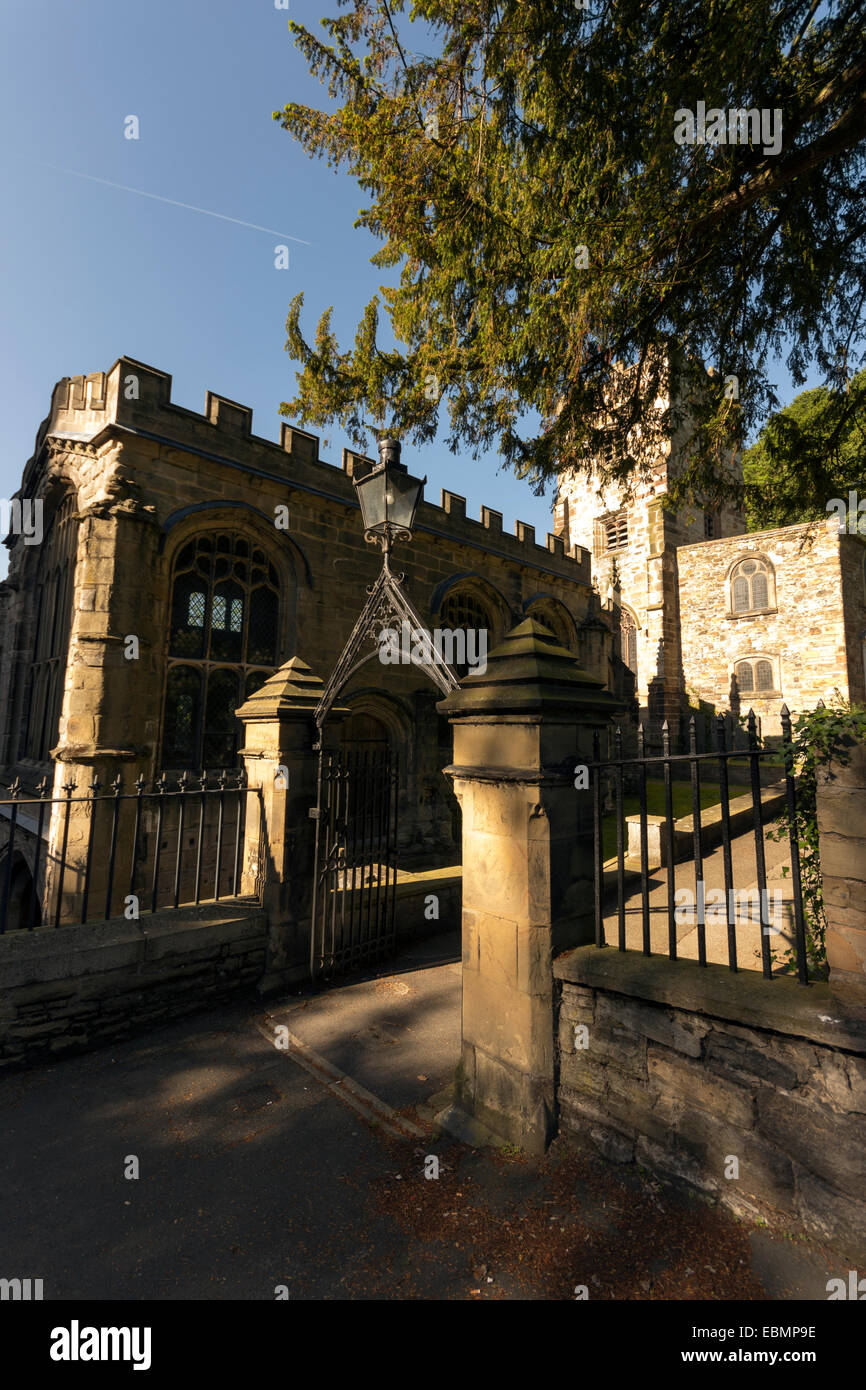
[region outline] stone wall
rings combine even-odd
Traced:
[[[0,1069],[31,1061],[37,1061],[111,1042],[253,989],[264,968],[268,932],[267,915],[254,903],[236,902],[163,912],[135,921],[118,920],[10,933],[0,937]]]
[[[862,661],[849,663],[849,649],[866,624],[861,558],[859,572],[854,551],[866,553],[866,545],[857,537],[840,537],[835,519],[759,532],[678,548],[677,555],[683,669],[688,693],[721,710],[732,707],[732,679],[735,661],[752,656],[768,657],[777,673],[777,688],[765,698],[753,691],[739,695],[742,714],[753,706],[765,733],[779,734],[779,709],[785,702],[793,713],[815,707],[819,699],[832,704],[837,688],[844,698],[862,698]],[[775,600],[761,613],[732,616],[727,576],[736,562],[748,555],[771,561],[775,576]],[[846,591],[840,566],[840,540],[844,542]],[[733,691],[733,705],[736,712],[737,692]]]
[[[863,1156],[866,1149],[866,1037],[862,1029],[841,1021],[827,985],[803,987],[788,979],[733,974],[723,967],[655,959],[588,946],[558,957],[553,971],[561,983],[558,1023],[558,1099],[561,1130],[589,1139],[614,1161],[634,1161],[682,1179],[744,1217],[811,1232],[861,1260],[866,1254],[866,1193],[863,1182]]]

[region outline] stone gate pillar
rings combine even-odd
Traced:
[[[437,707],[451,719],[454,735],[454,764],[447,769],[463,811],[463,966],[462,1049],[453,1105],[439,1118],[444,1128],[471,1141],[478,1124],[531,1152],[542,1152],[553,1136],[555,1102],[553,956],[593,937],[593,871],[592,792],[575,785],[586,781],[575,769],[591,761],[593,737],[623,706],[586,672],[543,625],[531,619],[520,622],[488,656],[486,671],[469,677]]]
[[[309,812],[315,804],[318,757],[314,749],[318,736],[314,715],[324,689],[323,681],[297,656],[283,665],[235,712],[244,725],[243,757],[248,787],[260,793],[247,797],[241,885],[242,894],[260,893],[269,918],[269,942],[265,973],[258,989],[266,994],[309,974],[309,916],[312,884],[315,823]],[[337,720],[349,711],[332,708],[328,720]]]
[[[866,746],[858,745],[850,748],[850,760],[846,765],[834,764],[831,777],[825,773],[819,777],[817,792],[817,811],[826,923],[826,946],[830,989],[839,1005],[860,1020],[866,1021]]]

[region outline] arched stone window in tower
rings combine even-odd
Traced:
[[[621,649],[622,659],[625,664],[636,677],[638,670],[637,643],[637,626],[633,616],[627,609],[622,609],[620,626],[621,634]]]
[[[277,570],[264,551],[242,535],[212,532],[200,536],[183,546],[174,563],[168,669],[166,677],[161,763],[165,769],[215,769],[233,766],[236,762],[238,729],[234,710],[266,681],[278,664],[280,585]]]
[[[64,682],[73,599],[77,545],[77,501],[74,493],[68,493],[55,508],[43,541],[44,549],[37,577],[39,593],[35,625],[30,691],[24,741],[25,756],[41,762],[48,760],[57,740],[64,689]]]
[[[748,557],[738,562],[729,575],[730,595],[730,611],[732,615],[739,616],[757,612],[765,612],[775,606],[775,587],[773,565],[763,557]]]

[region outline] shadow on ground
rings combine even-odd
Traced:
[[[415,948],[380,976],[266,1007],[254,1002],[205,1014],[95,1053],[0,1079],[4,1193],[0,1276],[43,1278],[45,1299],[272,1299],[281,1285],[293,1299],[572,1299],[585,1288],[589,1299],[826,1298],[826,1280],[847,1271],[831,1253],[753,1231],[702,1201],[635,1168],[617,1168],[599,1155],[555,1145],[542,1161],[494,1150],[474,1151],[444,1139],[391,1140],[269,1043],[258,1029],[284,1019],[295,1034],[401,1112],[424,1118],[426,1101],[452,1075],[459,1042],[460,983],[452,941],[438,939]]]

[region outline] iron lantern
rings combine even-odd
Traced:
[[[385,437],[378,440],[379,462],[366,476],[356,480],[354,484],[361,508],[366,540],[380,544],[387,554],[394,541],[411,539],[417,508],[426,480],[412,476],[400,459],[401,445],[399,440]]]

